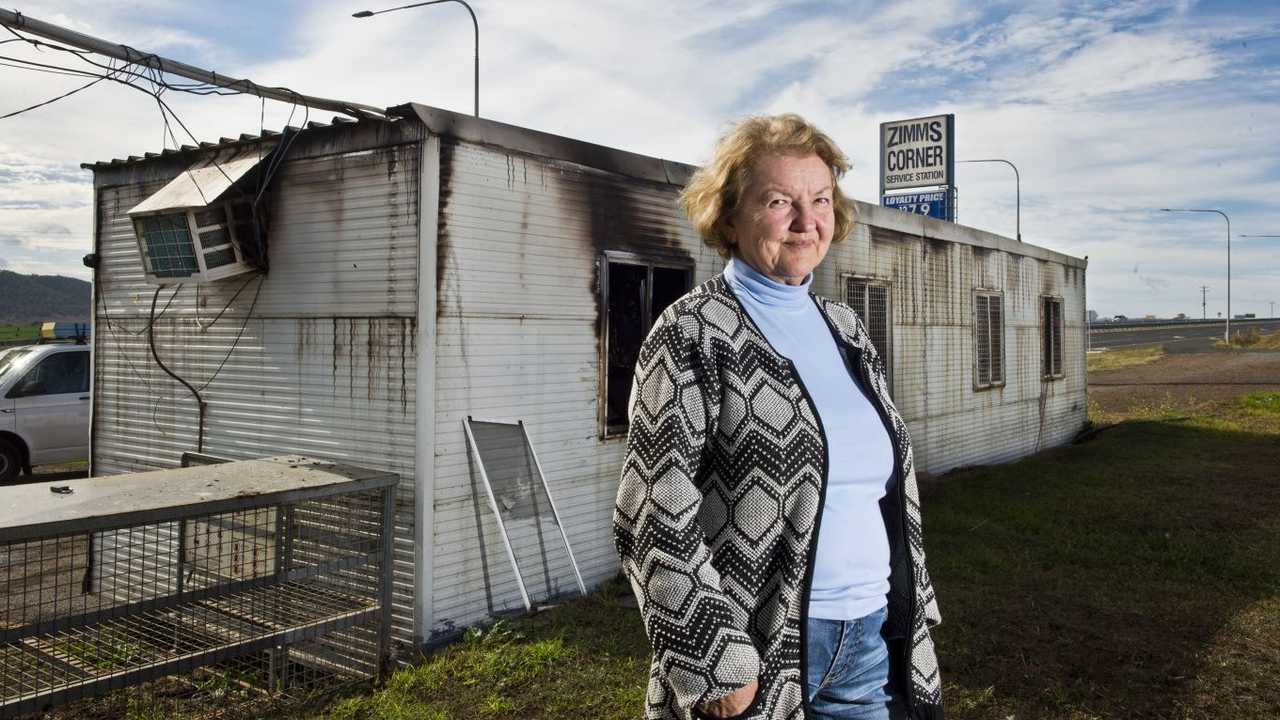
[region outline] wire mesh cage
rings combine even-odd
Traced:
[[[6,511],[0,518],[0,717],[11,717],[180,673],[192,687],[215,690],[206,696],[225,699],[299,698],[318,688],[380,675],[388,653],[392,496],[397,476],[298,458],[276,458],[74,481],[62,487],[41,484],[5,489]]]

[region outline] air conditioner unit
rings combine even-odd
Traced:
[[[163,188],[129,211],[148,283],[163,285],[179,282],[206,282],[266,268],[265,212],[255,211],[254,200],[257,194],[256,169],[270,152],[255,146],[202,159],[180,174]]]

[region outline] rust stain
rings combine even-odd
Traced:
[[[349,400],[354,398],[355,342],[355,320],[351,318],[347,318],[348,330],[348,341],[347,345],[348,361],[348,390]]]
[[[395,307],[398,290],[394,265],[394,261],[397,257],[397,242],[401,216],[395,211],[400,203],[400,184],[396,179],[396,169],[398,165],[398,148],[392,147],[385,150],[389,186],[386,200],[388,223],[388,247],[386,256],[388,260],[385,279],[386,299],[388,312]]]
[[[331,381],[336,389],[336,380],[338,365],[338,359],[342,351],[342,341],[338,331],[338,317],[332,317],[332,358]]]
[[[400,399],[402,415],[407,413],[407,366],[409,356],[408,349],[416,332],[416,318],[401,318],[400,351]]]
[[[442,138],[440,145],[440,154],[439,163],[440,167],[437,230],[437,258],[436,269],[437,317],[443,316],[446,307],[445,288],[445,277],[447,264],[451,259],[451,240],[446,217],[453,194],[453,172],[456,150],[456,143]]]
[[[369,318],[366,322],[366,359],[367,381],[366,390],[367,398],[371,403],[374,399],[374,394],[376,370],[383,347],[382,344],[383,340],[377,331],[376,320]]]

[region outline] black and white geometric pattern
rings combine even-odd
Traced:
[[[633,587],[653,651],[645,717],[652,720],[689,720],[694,705],[719,698],[759,677],[757,701],[740,717],[761,720],[805,718],[802,628],[806,627],[808,586],[827,474],[825,437],[813,405],[789,361],[775,352],[719,275],[672,304],[655,323],[639,354],[632,391],[627,449],[614,516],[614,538],[624,571]],[[908,699],[911,719],[942,720],[941,683],[929,628],[941,621],[925,562],[912,449],[905,424],[890,400],[883,366],[861,321],[847,305],[813,296],[851,366],[886,417],[896,451],[895,483],[883,503],[891,548],[889,630],[909,640],[901,662],[892,663],[891,679]]]

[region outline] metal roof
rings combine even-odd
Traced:
[[[147,152],[140,156],[131,155],[124,159],[116,158],[111,160],[81,163],[81,169],[96,170],[123,166],[160,158],[166,158],[184,156],[190,156],[194,159],[197,154],[203,154],[210,150],[227,148],[259,143],[264,140],[278,140],[283,134],[272,130],[263,130],[260,135],[242,134],[237,138],[222,137],[216,142],[200,142],[198,146],[184,144],[179,149],[167,148],[158,153]],[[316,121],[308,122],[304,127],[288,126],[284,132],[290,134],[298,133],[303,129],[313,129],[326,128],[336,125],[345,125],[354,124],[358,121],[334,115],[330,124]]]
[[[393,119],[389,122],[419,121],[430,133],[457,139],[575,163],[636,178],[670,184],[683,185],[696,167],[689,164],[653,157],[492,120],[413,103],[388,108],[387,112]],[[155,159],[188,155],[192,156],[212,150],[256,143],[262,140],[279,138],[281,133],[264,130],[261,135],[243,134],[236,138],[222,138],[216,143],[202,143],[198,146],[185,145],[178,149],[166,149],[161,152],[82,164],[83,169],[98,170],[128,166]],[[358,121],[336,115],[329,124],[310,121],[304,128],[309,130],[335,126],[387,122],[381,119],[363,118]],[[291,134],[301,129],[290,126],[286,131]]]

